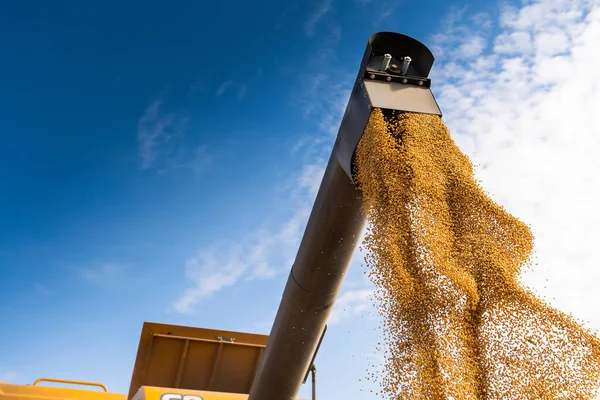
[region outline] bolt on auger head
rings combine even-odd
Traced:
[[[380,32],[372,35],[369,39],[349,101],[338,134],[336,149],[339,162],[348,176],[352,179],[352,171],[353,155],[366,126],[373,108],[377,108],[429,114],[443,115],[430,89],[431,82],[428,76],[434,61],[434,57],[429,49],[422,43],[408,36],[391,32]]]

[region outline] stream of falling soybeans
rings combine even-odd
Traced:
[[[376,287],[376,304],[383,319],[384,349],[384,373],[379,377],[384,399],[592,399],[596,396],[600,378],[600,340],[571,317],[550,307],[518,283],[519,273],[529,262],[533,249],[533,235],[528,227],[490,199],[476,180],[471,162],[457,147],[440,116],[382,111],[375,108],[356,152],[356,177],[364,198],[364,210],[370,223],[363,246],[367,254],[365,262],[369,276]]]

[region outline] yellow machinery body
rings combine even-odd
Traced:
[[[145,322],[143,326],[128,395],[112,393],[101,383],[48,378],[40,378],[31,385],[19,385],[0,382],[0,400],[243,400],[247,398],[267,343],[268,336],[255,334],[180,326]],[[42,383],[87,386],[87,390],[42,385]]]
[[[4,400],[127,400],[127,395],[108,392],[91,390],[85,390],[57,387],[48,387],[37,385],[24,385],[6,384],[0,382],[0,397]],[[132,400],[246,400],[249,394],[226,393],[222,392],[187,390],[183,389],[143,386],[138,391]],[[50,381],[58,383],[70,383],[80,385],[84,384],[84,382],[54,379]]]

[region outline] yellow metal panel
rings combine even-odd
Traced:
[[[190,327],[151,323],[146,322],[143,326],[128,397],[131,400],[141,386],[176,388],[217,392],[248,394],[269,336],[264,335]]]
[[[176,389],[144,386],[139,391],[134,398],[134,400],[247,400],[249,394],[242,394],[218,392],[189,390],[183,389]]]

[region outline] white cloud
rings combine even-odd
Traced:
[[[316,164],[307,164],[296,178],[294,187],[288,200],[294,207],[290,217],[275,229],[259,229],[239,241],[222,246],[214,246],[203,249],[196,255],[186,261],[186,277],[191,284],[171,306],[176,313],[191,314],[202,300],[210,297],[220,291],[244,281],[255,279],[270,279],[279,273],[287,272],[292,265],[305,226],[309,216],[311,206],[323,173],[323,167]]]
[[[403,1],[394,0],[390,1],[380,1],[376,3],[378,5],[375,7],[370,7],[369,10],[374,13],[372,19],[372,23],[378,31],[382,23],[387,20],[391,17],[396,15],[396,11],[400,6],[405,5]],[[365,5],[371,3],[369,2],[362,4]]]
[[[160,152],[160,146],[178,136],[182,136],[187,127],[188,122],[187,118],[178,117],[171,113],[164,113],[161,109],[164,103],[163,99],[159,98],[152,102],[144,112],[138,122],[137,133],[140,169],[149,169],[155,163]]]
[[[600,328],[600,296],[595,295],[600,279],[600,247],[600,215],[595,204],[600,204],[600,123],[596,116],[600,103],[600,53],[597,49],[600,42],[600,0],[539,0],[525,2],[521,8],[504,7],[499,20],[500,32],[494,37],[487,38],[494,52],[484,52],[474,59],[450,60],[448,56],[438,57],[432,73],[433,87],[455,140],[479,167],[478,178],[495,199],[512,213],[531,225],[535,235],[538,266],[524,275],[524,281],[550,300],[557,307],[587,321],[596,329]],[[451,39],[445,38],[437,45],[462,46],[468,36],[462,33],[472,30],[461,24],[460,18],[454,20],[450,31],[460,33]],[[445,54],[455,47],[445,48]]]
[[[530,32],[525,31],[517,31],[511,32],[504,33],[495,38],[494,51],[499,54],[530,54],[533,49],[533,45]]]
[[[208,297],[221,290],[236,283],[241,278],[248,266],[241,253],[240,248],[230,249],[223,257],[221,252],[212,250],[204,251],[186,261],[186,277],[190,280],[194,282],[194,286],[186,289],[183,294],[173,305],[173,309],[179,313],[190,313],[201,299]]]
[[[356,75],[356,71],[348,72],[344,66],[334,67],[339,63],[338,52],[342,31],[341,26],[335,21],[331,21],[327,26],[327,33],[320,36],[321,39],[310,52],[311,54],[300,68],[291,68],[288,72],[292,73],[297,80],[299,88],[294,92],[293,100],[299,107],[305,117],[316,119],[318,132],[312,134],[311,141],[321,141],[325,138],[334,139],[346,106]],[[330,65],[330,69],[322,69],[323,65]]]
[[[540,54],[546,56],[553,56],[557,55],[561,53],[565,53],[569,51],[571,47],[570,39],[566,33],[559,31],[553,32],[540,32],[540,34],[536,36],[536,41],[535,45],[539,53]]]
[[[108,282],[122,275],[125,270],[125,266],[121,264],[111,263],[107,263],[96,266],[87,268],[80,270],[81,277],[88,282],[100,284]]]
[[[220,84],[218,88],[216,93],[217,97],[219,97],[223,96],[223,95],[229,87],[231,87],[236,83],[232,80],[228,80]]]
[[[441,23],[442,27],[441,31],[433,35],[429,46],[438,60],[442,59],[451,60],[471,59],[480,55],[487,45],[487,39],[490,34],[492,25],[490,16],[486,13],[479,13],[472,15],[467,15],[467,7],[461,8],[454,8]]]
[[[165,128],[172,122],[172,116],[159,117],[159,110],[162,104],[161,100],[156,100],[147,108],[138,122],[138,130],[137,130],[139,150],[140,164],[140,169],[146,169],[150,167],[154,161],[156,156],[156,149],[157,143],[161,136],[164,135]]]
[[[458,47],[458,55],[470,58],[478,56],[482,53],[487,43],[487,41],[482,37],[477,35],[473,35],[467,40]]]
[[[355,77],[349,74],[345,76],[339,76],[335,79],[324,71],[307,77],[303,81],[303,90],[299,100],[304,116],[316,118],[321,133],[334,137],[337,133],[343,114],[345,110]]]
[[[213,156],[206,145],[189,143],[189,139],[186,134],[190,120],[185,114],[165,111],[165,96],[159,96],[147,108],[138,122],[137,132],[140,169],[145,170],[153,168],[160,173],[164,173],[182,170],[187,170],[197,174],[205,171],[207,166],[213,162]],[[200,88],[194,89],[201,83],[195,82],[190,90],[188,97],[196,90],[204,90]]]
[[[474,24],[477,28],[482,30],[487,31],[493,27],[493,21],[490,15],[486,12],[477,12],[477,13],[471,15],[467,18],[468,24]]]
[[[248,85],[244,83],[238,83],[232,80],[228,80],[220,84],[216,92],[216,97],[222,97],[230,88],[235,90],[237,99],[240,100],[244,98],[247,92]],[[259,78],[254,78],[253,82],[254,81]],[[260,72],[259,75],[260,78]]]
[[[331,313],[328,323],[332,325],[342,322],[345,319],[362,315],[369,311],[374,311],[373,302],[373,289],[358,289],[356,290],[349,290],[341,294],[338,298]]]
[[[315,198],[322,180],[324,172],[324,159],[319,163],[307,164],[303,166],[303,169],[297,180],[297,188],[302,189],[308,190],[308,197]]]
[[[310,37],[314,36],[316,27],[320,22],[328,13],[332,11],[332,6],[333,0],[319,0],[317,6],[306,21],[304,28],[306,35]]]

